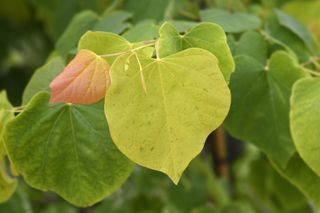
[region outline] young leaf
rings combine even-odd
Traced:
[[[83,49],[79,51],[75,57],[66,67],[50,84],[51,92],[51,96],[50,103],[64,102],[68,103],[89,104],[95,103],[100,100],[104,98],[106,90],[107,90],[110,84],[109,73],[109,66],[107,62],[102,58],[91,51]]]
[[[229,13],[228,11],[214,8],[215,9],[210,9],[204,10],[200,12],[200,16],[202,21],[212,22],[218,24],[223,28],[225,32],[232,33],[238,33],[259,28],[261,24],[261,22],[258,16],[253,15],[246,13],[237,12],[233,13]]]
[[[191,48],[160,59],[149,58],[144,56],[139,56],[139,60],[133,56],[121,56],[113,63],[111,74],[112,84],[106,95],[105,111],[113,140],[117,146],[128,158],[145,167],[164,172],[177,184],[183,172],[191,160],[202,150],[206,137],[221,124],[228,112],[230,104],[230,92],[219,68],[217,59],[208,51],[197,48]],[[142,83],[140,64],[144,78]]]
[[[31,99],[35,94],[41,91],[50,91],[49,85],[52,80],[64,69],[65,65],[64,60],[60,57],[55,57],[51,59],[50,59],[42,66],[36,70],[26,87],[23,94],[23,105],[26,105]]]
[[[320,103],[320,79],[316,78],[309,78],[298,81],[294,86],[291,99],[291,103],[290,120],[292,136],[298,152],[302,158],[319,177],[320,175],[320,167],[319,162],[320,158],[319,153],[320,132],[318,127],[320,124],[320,113],[319,109]]]
[[[12,195],[16,189],[17,185],[17,183],[16,179],[12,178],[7,174],[5,157],[6,153],[4,148],[3,145],[3,135],[4,129],[7,123],[14,118],[14,114],[12,110],[13,110],[11,105],[7,99],[6,93],[2,90],[0,93],[0,203],[7,201]]]
[[[295,148],[291,137],[289,125],[289,112],[290,106],[289,101],[291,93],[291,88],[295,81],[306,76],[306,74],[293,58],[285,52],[278,51],[272,55],[267,70],[257,61],[251,57],[247,56],[235,56],[237,70],[232,77],[230,83],[230,87],[232,94],[232,103],[230,111],[226,120],[226,126],[232,135],[245,141],[251,142],[257,146],[276,162],[284,168],[295,151]]]
[[[7,125],[6,131],[4,136],[7,149],[10,158],[15,165],[18,173],[22,175],[28,184],[38,189],[46,191],[48,190],[56,192],[65,199],[75,205],[83,207],[91,205],[101,200],[106,196],[116,190],[128,177],[132,169],[132,164],[125,156],[120,153],[114,145],[109,135],[107,123],[103,111],[103,102],[90,105],[77,105],[63,104],[49,105],[48,103],[50,96],[47,92],[40,92],[31,100],[26,109]]]
[[[202,23],[194,27],[187,32],[183,35],[180,35],[176,28],[171,24],[169,22],[165,22],[161,27],[159,31],[160,36],[158,41],[159,55],[161,57],[165,57],[185,49],[193,47],[196,47],[208,50],[216,56],[219,61],[219,66],[226,80],[229,81],[230,76],[234,69],[234,62],[232,57],[231,52],[227,44],[226,37],[225,33],[221,27],[215,24],[211,23]]]

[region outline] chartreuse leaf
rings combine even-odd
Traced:
[[[320,124],[320,113],[319,109],[320,103],[320,79],[316,78],[309,78],[298,81],[294,86],[291,99],[291,103],[290,120],[292,136],[296,147],[298,152],[302,158],[319,177],[320,175],[320,167],[319,163],[320,159],[320,148],[319,150],[320,134],[319,129],[317,128]]]
[[[251,14],[238,12],[232,13],[227,12],[229,11],[213,8],[215,9],[209,9],[201,11],[200,14],[201,20],[204,21],[212,22],[218,24],[223,28],[225,32],[232,33],[237,33],[250,30],[257,29],[260,27],[261,23],[259,17]]]
[[[232,135],[245,141],[251,142],[257,146],[281,166],[285,167],[287,163],[295,151],[290,132],[289,125],[289,112],[290,106],[289,101],[291,93],[291,88],[295,81],[306,76],[306,73],[300,68],[295,59],[285,52],[280,51],[275,53],[271,56],[267,70],[258,61],[251,57],[247,56],[235,56],[237,70],[232,77],[230,83],[230,87],[232,94],[232,103],[229,115],[226,120],[226,126]]]
[[[75,57],[57,77],[50,83],[51,95],[50,103],[66,102],[67,103],[90,104],[95,103],[100,100],[104,98],[106,90],[107,90],[110,84],[109,73],[109,65],[104,59],[97,55],[93,52],[85,49],[81,49]]]
[[[40,91],[49,91],[49,85],[52,80],[63,70],[65,65],[64,61],[61,57],[57,56],[48,60],[45,64],[36,70],[26,87],[23,94],[23,105],[26,105],[31,99],[34,95]]]
[[[98,18],[97,14],[91,11],[84,11],[74,16],[70,23],[62,35],[57,42],[55,46],[55,49],[63,56],[64,56],[70,51],[74,48],[75,48],[77,43],[80,38],[86,31],[91,29],[96,22],[97,22]]]
[[[219,66],[226,80],[229,81],[230,76],[234,69],[234,62],[232,57],[231,52],[227,44],[226,37],[225,33],[221,27],[215,24],[211,23],[202,23],[194,27],[187,32],[183,35],[180,35],[176,28],[172,24],[165,22],[161,27],[159,31],[160,36],[158,41],[159,57],[165,57],[175,53],[188,48],[195,47],[205,49],[209,51],[215,55],[219,61]]]
[[[49,190],[57,193],[68,201],[77,206],[89,206],[101,200],[106,196],[114,191],[126,180],[132,169],[132,164],[125,156],[120,153],[114,145],[109,135],[107,122],[103,114],[103,101],[93,105],[81,105],[61,104],[49,105],[48,103],[50,96],[47,92],[40,92],[30,101],[25,110],[7,125],[6,131],[4,136],[7,149],[10,158],[15,165],[18,173],[22,175],[28,184],[38,189],[46,191]]]
[[[132,46],[132,44],[122,37],[118,35],[113,33],[103,32],[97,32],[87,31],[81,38],[78,45],[78,50],[85,49],[90,50],[99,55],[111,54],[129,50]],[[105,57],[106,60],[110,65],[116,57]]]
[[[320,209],[320,193],[319,195],[320,180],[319,176],[311,170],[308,166],[301,158],[296,152],[288,162],[286,168],[281,168],[281,166],[275,163],[273,163],[274,166],[281,175],[288,180],[300,190],[307,197],[314,202],[315,206],[319,209]]]
[[[14,118],[13,110],[11,105],[7,99],[6,93],[2,90],[0,93],[0,203],[7,201],[12,195],[16,189],[17,183],[16,179],[12,178],[7,174],[6,167],[5,155],[6,155],[5,149],[3,145],[3,135],[4,129],[7,123]]]
[[[111,79],[112,83],[106,95],[105,111],[112,137],[117,147],[129,158],[133,161],[148,168],[164,172],[177,184],[183,172],[191,160],[202,150],[206,137],[221,124],[229,110],[230,100],[230,92],[219,68],[217,59],[208,51],[197,48],[191,48],[160,59],[156,59],[140,56],[135,55],[118,57],[111,69]]]

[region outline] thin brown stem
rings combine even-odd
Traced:
[[[215,131],[214,137],[215,139],[213,146],[214,146],[214,155],[217,162],[216,163],[215,168],[216,166],[216,171],[218,175],[219,176],[226,180],[229,180],[230,174],[227,156],[227,148],[226,137],[225,132],[223,126],[219,126]]]

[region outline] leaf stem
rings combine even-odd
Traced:
[[[99,56],[105,58],[107,57],[111,57],[118,56],[131,53],[144,48],[147,47],[155,45],[156,40],[147,40],[149,41],[138,42],[143,44],[144,44],[144,45],[128,50],[115,53],[101,55]]]

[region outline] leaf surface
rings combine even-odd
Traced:
[[[221,27],[215,24],[211,23],[202,23],[192,28],[184,35],[180,35],[178,30],[174,26],[168,22],[165,22],[161,27],[159,31],[160,36],[158,41],[159,55],[161,57],[165,57],[185,49],[193,47],[201,48],[207,50],[216,56],[219,61],[219,66],[227,82],[229,79],[231,74],[234,70],[234,62],[232,57],[231,52],[227,44],[226,37],[225,33]]]
[[[320,124],[320,95],[320,80],[317,78],[309,78],[298,81],[295,85],[294,84],[291,100],[290,121],[292,134],[295,145],[298,152],[302,158],[319,177],[320,175],[320,167],[319,163],[320,157],[320,132],[318,127]]]
[[[18,172],[23,176],[25,181],[30,185],[38,189],[45,191],[49,190],[55,192],[74,205],[83,207],[91,205],[101,200],[106,196],[115,191],[128,177],[132,169],[132,164],[125,156],[120,153],[114,145],[109,135],[107,122],[104,116],[103,107],[103,102],[91,105],[79,105],[61,104],[49,105],[48,103],[50,96],[47,92],[40,92],[33,98],[24,111],[8,124],[5,133],[5,141],[9,156],[14,163]]]
[[[230,81],[230,87],[232,94],[232,103],[230,111],[226,120],[226,126],[232,135],[245,141],[251,142],[257,146],[281,166],[285,167],[287,163],[295,151],[289,128],[289,117],[291,88],[295,81],[306,76],[306,74],[293,58],[285,52],[279,51],[272,55],[267,69],[256,60],[248,56],[235,56],[237,69]]]
[[[156,59],[140,56],[138,61],[135,55],[119,57],[112,66],[111,76],[112,84],[106,96],[105,110],[112,137],[117,146],[128,158],[137,163],[148,168],[164,172],[176,183],[191,160],[202,150],[206,137],[221,124],[228,112],[230,103],[230,92],[219,68],[217,59],[208,51],[197,48],[191,48],[161,59]],[[140,71],[139,61],[142,68]]]
[[[7,94],[3,91],[1,91],[0,94],[0,203],[7,201],[12,195],[15,191],[17,186],[17,182],[16,179],[9,176],[7,171],[7,167],[5,159],[6,153],[5,149],[3,145],[3,137],[4,129],[7,123],[14,118],[13,110],[11,105],[7,99]]]
[[[225,32],[232,33],[238,33],[259,28],[261,24],[261,21],[258,16],[253,15],[246,13],[237,12],[233,13],[229,13],[228,11],[220,9],[210,9],[204,10],[200,12],[200,16],[202,21],[212,22],[222,26]]]
[[[31,99],[35,94],[41,91],[50,91],[49,83],[64,69],[65,65],[64,60],[60,57],[57,56],[48,60],[45,64],[36,70],[26,87],[23,94],[23,105],[26,105]]]
[[[55,79],[50,83],[51,95],[50,103],[54,103],[63,102],[67,103],[88,104],[96,103],[98,101],[104,98],[106,90],[107,90],[110,84],[109,73],[109,64],[102,58],[89,50],[81,49],[75,57]]]

